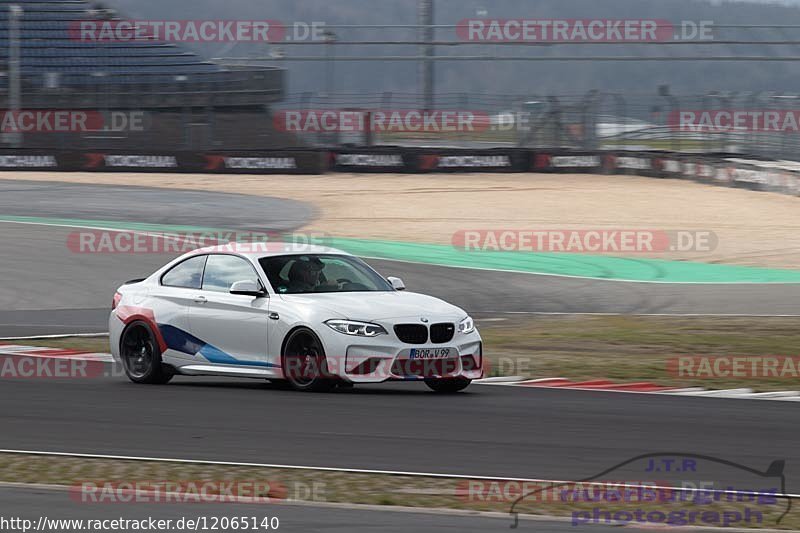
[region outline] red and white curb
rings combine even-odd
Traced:
[[[96,353],[74,350],[60,349],[18,345],[0,344],[0,356],[17,356],[47,358],[95,361],[109,363],[113,362],[112,354],[104,353]]]
[[[788,391],[756,392],[749,388],[714,390],[699,387],[687,388],[678,388],[658,385],[650,382],[620,383],[602,379],[576,382],[563,378],[528,379],[521,376],[487,378],[475,381],[476,384],[541,388],[641,394],[662,394],[718,398],[749,399],[787,401],[800,401],[800,391]],[[0,356],[15,356],[94,361],[106,363],[114,363],[111,354],[62,349],[5,344],[0,343]]]
[[[562,378],[527,379],[519,376],[510,377],[495,377],[475,381],[479,384],[573,390],[623,393],[691,396],[717,398],[772,400],[781,401],[800,401],[800,391],[788,391],[756,392],[752,389],[744,388],[719,390],[707,389],[701,387],[681,388],[663,386],[648,382],[624,383],[616,383],[610,380],[601,379],[577,382]]]

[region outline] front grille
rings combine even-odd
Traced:
[[[394,326],[394,330],[398,338],[403,342],[409,344],[426,344],[428,340],[428,329],[426,325],[410,324],[399,324]]]
[[[430,338],[432,343],[438,343],[436,344],[446,343],[452,340],[455,332],[455,325],[451,323],[442,323],[438,324],[433,324],[430,328]]]

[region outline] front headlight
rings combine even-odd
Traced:
[[[375,337],[379,335],[387,334],[386,330],[381,325],[363,322],[347,320],[334,319],[326,321],[325,324],[336,331],[347,335],[367,337]]]
[[[475,327],[474,320],[468,316],[462,320],[458,325],[458,329],[460,333],[467,334],[471,333],[475,331]]]

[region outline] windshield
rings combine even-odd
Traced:
[[[309,255],[280,256],[263,258],[259,261],[266,274],[271,285],[276,293],[283,294],[390,291],[394,290],[389,283],[362,261],[354,257],[339,255]]]

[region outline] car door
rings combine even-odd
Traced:
[[[202,278],[207,256],[201,255],[189,258],[175,265],[161,276],[159,285],[150,291],[148,297],[153,303],[154,319],[168,349],[163,355],[167,361],[172,357],[180,359],[193,359],[195,354],[193,344],[187,341],[189,337],[189,312],[195,298],[202,285]]]
[[[269,298],[230,294],[230,288],[235,282],[252,281],[264,286],[251,263],[243,257],[226,254],[210,254],[206,263],[201,290],[197,292],[190,306],[189,319],[192,334],[199,345],[198,353],[213,363],[233,365],[266,366],[267,354]]]

